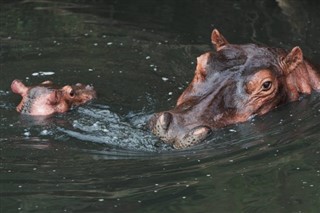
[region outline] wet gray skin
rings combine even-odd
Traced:
[[[262,47],[254,44],[240,45],[235,45],[229,44],[223,36],[216,30],[214,30],[211,39],[216,48],[216,52],[209,52],[198,57],[194,79],[191,83],[179,98],[174,109],[163,112],[157,113],[150,119],[149,126],[153,133],[165,142],[171,144],[176,148],[184,148],[199,143],[209,136],[215,130],[233,124],[246,121],[253,116],[265,114],[276,107],[284,103],[297,100],[301,94],[310,94],[312,90],[320,90],[320,82],[319,72],[307,61],[303,57],[301,49],[298,47],[293,48],[291,52],[276,48]]]

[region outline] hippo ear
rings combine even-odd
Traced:
[[[295,68],[303,62],[303,54],[301,49],[299,48],[301,47],[295,46],[291,51],[286,57],[282,59],[282,63],[285,65],[284,68],[285,73],[288,74],[292,72]]]
[[[203,54],[197,58],[197,65],[194,80],[198,82],[198,81],[202,81],[206,78],[207,74],[207,70],[206,69],[208,62],[208,58],[210,57],[210,53],[207,53]]]
[[[59,90],[55,90],[53,91],[52,91],[48,97],[47,101],[48,101],[47,103],[51,105],[56,105],[60,102],[61,96],[61,92],[57,91]]]
[[[211,36],[211,40],[215,47],[218,52],[223,46],[230,43],[220,34],[220,33],[217,29],[214,29],[212,32]]]
[[[28,89],[29,88],[25,86],[21,81],[16,79],[16,80],[13,81],[11,85],[11,88],[12,92],[17,93],[15,94],[19,94],[23,96],[27,93]]]

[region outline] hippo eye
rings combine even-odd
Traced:
[[[69,94],[71,96],[69,97],[74,97],[75,95],[75,93],[72,89]]]
[[[263,91],[267,91],[271,89],[272,83],[271,81],[265,81],[262,85],[262,89]]]

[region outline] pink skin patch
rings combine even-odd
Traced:
[[[77,106],[84,104],[93,99],[96,98],[96,93],[93,87],[88,85],[77,84],[71,86],[67,85],[61,88],[54,87],[52,82],[46,81],[40,84],[41,85],[26,87],[22,82],[18,80],[14,80],[11,85],[11,88],[13,92],[22,96],[22,100],[15,110],[23,114],[42,116],[44,116],[56,113],[62,113],[66,112],[72,108],[72,107]]]

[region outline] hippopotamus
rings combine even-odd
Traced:
[[[320,76],[319,69],[303,56],[302,50],[297,46],[290,51],[279,48],[274,48],[262,46],[254,44],[246,44],[242,45],[230,44],[218,30],[214,29],[211,35],[211,39],[216,51],[205,53],[198,57],[194,78],[178,99],[175,107],[170,110],[154,114],[149,121],[148,126],[155,135],[165,142],[172,145],[175,148],[183,148],[191,146],[200,142],[217,129],[225,127],[229,125],[247,121],[254,116],[265,114],[278,106],[289,102],[298,100],[303,94],[309,94],[313,91],[320,91]]]
[[[69,110],[74,107],[81,105],[95,98],[96,98],[96,93],[93,87],[89,85],[85,85],[78,83],[74,85],[67,85],[60,88],[53,85],[53,82],[49,81],[43,81],[40,85],[27,87],[19,80],[13,80],[11,86],[12,92],[22,95],[22,100],[16,108],[17,111],[23,114],[26,114],[34,116],[45,116],[50,115],[56,113],[63,113]]]

